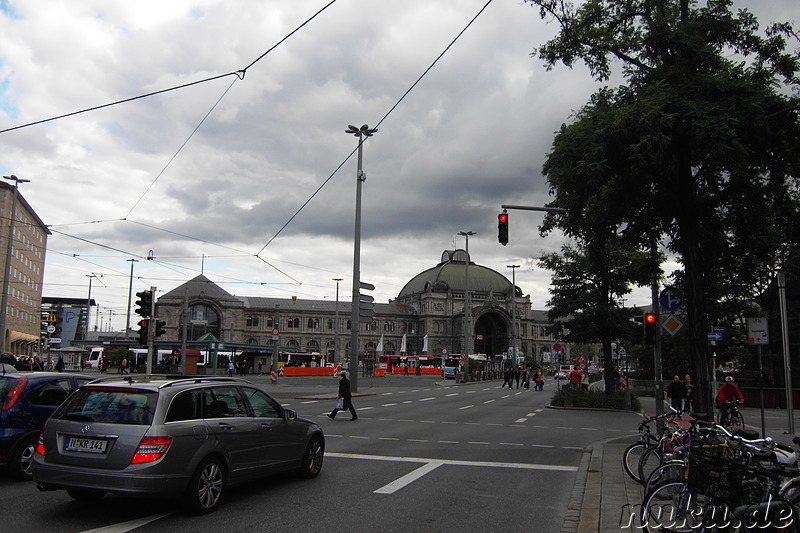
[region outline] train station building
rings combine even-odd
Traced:
[[[516,331],[519,356],[525,356],[527,362],[548,366],[553,338],[545,332],[549,323],[545,311],[533,309],[529,296],[501,273],[471,261],[465,249],[445,250],[438,264],[417,274],[408,281],[396,298],[386,303],[375,303],[375,315],[370,323],[359,323],[359,355],[367,361],[383,354],[440,355],[460,354],[464,348],[463,328],[468,275],[472,323],[474,354],[507,355]],[[202,274],[157,298],[157,317],[166,321],[166,334],[157,340],[180,342],[185,337],[187,341],[214,338],[223,344],[252,346],[254,352],[269,354],[277,347],[280,352],[318,353],[326,362],[337,361],[350,357],[351,305],[349,301],[313,300],[232,295]],[[517,327],[512,329],[512,317]]]

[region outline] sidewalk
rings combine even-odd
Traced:
[[[622,456],[627,446],[633,441],[629,435],[599,442],[593,444],[590,450],[584,451],[585,457],[578,472],[585,472],[585,480],[577,480],[575,491],[583,490],[581,497],[570,503],[570,510],[574,512],[565,521],[563,533],[590,533],[620,531],[641,531],[634,526],[639,521],[633,519],[638,511],[642,496],[641,485],[637,483],[624,472],[622,465]],[[580,507],[573,510],[574,504]]]

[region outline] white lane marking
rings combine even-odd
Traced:
[[[470,408],[474,407],[474,405],[467,405],[469,406],[464,406],[459,408],[459,410],[469,409]]]
[[[413,401],[409,400],[405,401],[401,402],[404,404],[406,404],[414,403]]]
[[[375,407],[369,406],[365,407],[359,407],[359,411],[370,410],[374,408]]]
[[[531,417],[536,415],[536,413],[530,413],[526,414],[527,417]]]
[[[399,405],[396,403],[389,403],[387,404],[383,404],[382,407],[386,407]]]
[[[489,442],[477,441],[469,441],[466,443],[470,444],[481,445],[487,445],[491,444]]]
[[[458,422],[452,421],[442,421],[441,424],[458,424]]]
[[[396,480],[374,491],[377,494],[392,494],[413,482],[442,465],[442,462],[429,462]]]
[[[162,514],[153,515],[120,523],[84,531],[83,533],[124,533],[138,528],[172,514],[173,513],[160,513]]]
[[[441,440],[436,442],[440,443],[453,444],[457,444],[461,441],[444,440]]]
[[[379,440],[397,441],[401,440],[399,438],[383,437],[379,437]]]
[[[429,397],[427,398],[419,399],[418,401],[420,402],[432,400],[437,399],[434,397]]]
[[[436,423],[435,421],[429,420],[421,420],[418,422],[423,423]]]
[[[425,439],[407,439],[408,442],[430,442],[429,440]]]
[[[328,457],[398,462],[426,463],[437,462],[448,465],[463,466],[491,467],[496,468],[508,468],[532,470],[558,471],[565,472],[577,472],[578,466],[526,463],[498,462],[455,460],[448,460],[414,457],[384,456],[361,454],[326,452],[324,456]]]
[[[520,418],[515,421],[516,424],[520,424],[526,422],[527,420],[527,418]]]
[[[501,442],[500,445],[517,446],[524,446],[524,444],[518,443],[511,443]]]
[[[313,404],[318,403],[318,400],[314,400],[312,401],[304,401],[300,403],[304,405],[309,404]]]
[[[491,403],[495,401],[494,399],[490,399],[492,400],[488,400],[483,403],[486,404]]]
[[[451,394],[447,394],[444,396],[448,397],[455,396],[459,395],[459,393],[449,393]]]

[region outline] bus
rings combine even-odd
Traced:
[[[278,352],[278,367],[300,367],[304,366],[309,367],[322,367],[327,366],[326,357],[324,354],[314,352],[313,353]]]
[[[401,374],[406,373],[416,373],[418,369],[436,369],[441,368],[441,356],[415,355],[379,355],[377,358],[377,369],[381,369],[387,373]],[[431,373],[429,370],[424,373]]]
[[[445,361],[443,367],[443,377],[446,379],[455,379],[458,372],[460,372],[459,365],[459,357],[448,357]]]

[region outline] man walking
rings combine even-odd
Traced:
[[[338,394],[338,398],[344,399],[343,400],[342,410],[348,409],[350,411],[353,421],[358,418],[352,402],[352,397],[350,387],[350,382],[345,371],[340,372],[340,373],[340,378]],[[337,412],[340,410],[337,406],[331,413],[327,415],[330,419],[335,419]]]
[[[682,411],[685,398],[686,398],[686,387],[680,380],[680,376],[676,375],[673,378],[673,382],[671,382],[667,389],[667,395],[670,400],[672,408],[678,411]]]

